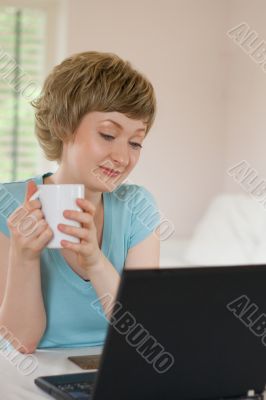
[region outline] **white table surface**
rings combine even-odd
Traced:
[[[40,376],[63,374],[91,372],[82,369],[66,358],[69,356],[77,355],[100,354],[102,351],[102,347],[84,347],[86,348],[70,349],[38,350],[32,355],[34,358],[27,359],[27,355],[23,355],[13,350],[12,355],[5,354],[0,351],[0,400],[30,400],[51,399],[53,398],[35,385],[34,379]],[[266,400],[266,391],[264,394],[264,399]]]
[[[66,358],[69,356],[76,355],[101,354],[102,349],[101,347],[85,347],[87,348],[67,349],[37,350],[30,358],[13,350],[12,353],[6,354],[1,349],[0,354],[0,400],[28,400],[51,399],[53,398],[35,385],[34,380],[36,377],[50,375],[54,375],[68,373],[82,373],[86,372]]]

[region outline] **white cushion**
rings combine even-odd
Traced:
[[[254,199],[247,194],[239,194],[235,195],[227,194],[222,194],[215,198],[198,224],[195,230],[191,240],[186,249],[184,256],[187,263],[191,265],[228,265],[254,263],[266,263],[266,209]]]

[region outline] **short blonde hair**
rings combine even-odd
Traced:
[[[86,114],[93,111],[108,112],[114,111],[122,113],[133,119],[139,119],[146,123],[148,132],[154,121],[156,110],[156,100],[153,86],[145,76],[134,69],[129,62],[123,60],[115,54],[91,51],[76,54],[66,59],[60,64],[55,66],[45,82],[40,96],[31,103],[35,107],[36,127],[36,134],[41,147],[47,159],[60,161],[63,147],[63,142],[71,139],[82,119]]]

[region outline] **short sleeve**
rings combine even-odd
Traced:
[[[157,204],[152,194],[148,190],[143,187],[134,185],[138,188],[134,191],[134,196],[130,199],[129,204],[130,209],[131,213],[131,222],[129,242],[128,248],[134,247],[137,244],[142,241],[150,235],[159,226],[160,222],[160,214],[158,209]]]
[[[0,184],[0,232],[2,232],[5,236],[9,237],[10,233],[8,228],[7,223],[8,218],[11,214],[19,205],[18,201],[14,198],[12,194],[8,191],[5,184]]]
[[[4,234],[5,236],[9,237],[10,235],[9,228],[8,230],[7,224],[7,220],[3,217],[5,216],[0,215],[0,232]]]

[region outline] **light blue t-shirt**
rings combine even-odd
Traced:
[[[42,290],[47,319],[47,325],[44,334],[37,347],[39,348],[96,346],[103,345],[107,331],[108,322],[91,304],[97,300],[97,295],[91,283],[85,281],[73,271],[61,254],[59,249],[51,249],[45,248],[41,254],[41,276]],[[142,241],[152,233],[160,223],[160,215],[155,201],[150,192],[143,187],[136,185],[122,184],[112,192],[103,192],[104,216],[103,236],[101,250],[121,275],[127,255],[129,249]],[[0,184],[0,229],[6,236],[10,236],[6,221],[11,213],[24,202],[27,181],[23,181]],[[43,178],[52,174],[50,173],[31,178],[37,184],[43,184]]]

